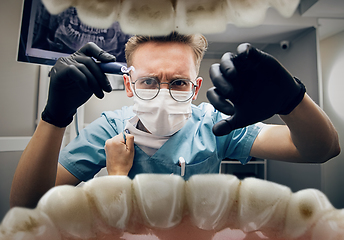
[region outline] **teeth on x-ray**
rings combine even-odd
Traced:
[[[102,28],[106,28],[110,27],[112,22],[119,21],[123,31],[128,34],[159,35],[167,34],[174,30],[184,33],[210,33],[221,32],[225,30],[227,23],[232,23],[241,27],[250,27],[259,25],[263,22],[267,9],[271,7],[275,8],[283,17],[291,17],[298,5],[300,0],[212,0],[140,0],[142,1],[133,0],[42,0],[48,11],[52,14],[57,14],[72,6],[76,7],[80,18],[83,22],[93,27]]]
[[[344,238],[344,210],[335,209],[322,192],[314,189],[302,190],[294,193],[287,187],[268,181],[250,178],[241,181],[234,176],[218,174],[194,175],[187,181],[176,175],[166,175],[143,174],[137,176],[132,180],[125,176],[108,176],[92,179],[81,187],[63,186],[54,187],[41,198],[36,209],[12,208],[5,216],[0,227],[0,239],[46,240],[77,239],[139,239],[131,236],[141,237],[145,239],[159,239],[156,235],[160,236],[173,234],[177,237],[187,230],[191,232],[190,239],[194,234],[208,237],[202,239],[220,239],[224,235],[240,240],[248,239],[255,240],[263,239],[284,240],[336,240]]]

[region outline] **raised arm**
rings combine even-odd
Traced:
[[[81,48],[80,50],[68,57],[60,58],[50,72],[50,79],[49,94],[46,106],[42,114],[42,118],[33,136],[22,155],[16,170],[12,184],[10,199],[10,206],[35,207],[38,201],[43,194],[55,185],[66,184],[76,185],[79,181],[58,163],[58,158],[65,127],[71,123],[78,107],[84,104],[94,93],[99,99],[105,95],[102,91],[111,92],[111,86],[105,75],[100,69],[94,61],[92,57],[104,62],[114,61],[115,57],[105,52],[94,44],[90,43]]]
[[[269,118],[278,113],[287,126],[268,125],[262,129],[251,148],[251,156],[293,162],[322,163],[339,154],[340,150],[337,132],[327,116],[305,93],[305,88],[301,81],[290,74],[274,57],[255,48],[248,44],[241,44],[238,48],[238,54],[228,53],[224,54],[220,64],[214,64],[210,70],[210,75],[215,87],[208,90],[207,95],[210,102],[220,111],[232,116],[215,124],[213,131],[215,135],[224,135],[229,133],[234,129],[243,127]]]
[[[55,181],[57,169],[57,160],[65,128],[60,128],[43,121],[40,121],[35,132],[23,153],[20,160],[13,179],[10,197],[10,201],[11,207],[18,206],[31,207],[35,207],[40,197],[48,190],[55,185]]]
[[[252,147],[250,155],[259,158],[264,158],[291,162],[308,163],[323,163],[339,154],[340,150],[337,132],[326,114],[314,103],[310,97],[306,94],[304,98],[298,106],[288,115],[279,115],[286,124],[287,125],[269,125],[263,128],[257,137]]]

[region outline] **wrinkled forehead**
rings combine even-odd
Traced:
[[[133,75],[138,75],[155,76],[159,76],[163,77],[164,75],[172,77],[176,75],[180,77],[184,76],[184,78],[196,78],[197,75],[196,70],[195,57],[191,47],[187,45],[182,43],[168,42],[147,42],[138,47],[134,52],[132,60],[132,64],[135,68]]]

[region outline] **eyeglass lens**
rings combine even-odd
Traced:
[[[173,98],[177,101],[186,101],[188,100],[193,96],[194,92],[194,86],[195,86],[190,80],[186,79],[178,79],[174,80],[170,83],[160,83],[157,79],[150,77],[143,77],[145,78],[140,78],[135,81],[134,86],[135,91],[139,98],[147,100],[152,99],[158,95],[160,87],[160,84],[168,84],[171,96]],[[140,91],[142,90],[153,90],[151,91]]]

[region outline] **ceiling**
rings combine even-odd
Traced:
[[[234,51],[239,43],[245,42],[249,42],[262,49],[268,44],[279,43],[284,40],[292,40],[308,29],[314,27],[318,29],[318,33],[320,40],[324,39],[337,33],[344,31],[344,0],[301,0],[298,8],[291,18],[283,18],[274,8],[270,8],[267,12],[264,22],[259,26],[248,28],[239,28],[232,24],[228,24],[225,32],[214,34],[205,34],[209,42],[209,48],[206,54],[205,58],[219,58],[225,51]]]

